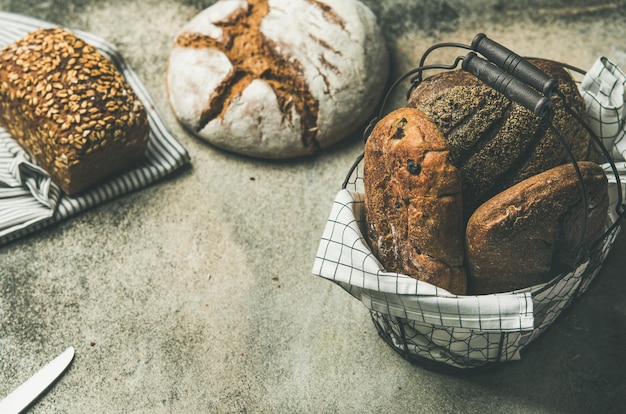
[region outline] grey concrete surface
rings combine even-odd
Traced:
[[[626,258],[626,236],[623,232],[600,275],[589,291],[523,354],[523,360],[467,375],[442,374],[407,363],[379,338],[363,305],[329,282],[311,275],[313,257],[335,194],[362,144],[357,135],[313,158],[283,162],[266,162],[229,154],[199,142],[179,127],[167,104],[164,76],[170,43],[180,26],[213,1],[191,0],[104,1],[0,0],[0,9],[28,15],[97,34],[117,45],[148,87],[169,127],[190,152],[192,167],[159,184],[88,211],[70,220],[0,248],[0,397],[10,391],[68,345],[76,347],[76,357],[67,374],[29,411],[33,413],[222,413],[351,413],[619,413],[626,407]],[[425,48],[438,41],[468,42],[481,31],[524,55],[549,57],[587,68],[601,54],[626,68],[626,6],[624,1],[438,1],[365,0],[380,19],[391,51],[394,76],[416,65]]]

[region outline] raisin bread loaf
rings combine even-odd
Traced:
[[[447,143],[435,125],[419,110],[412,108],[401,108],[392,112],[378,122],[367,140],[364,157],[365,210],[367,228],[367,237],[373,252],[387,271],[402,273],[427,282],[456,294],[464,294],[466,290],[466,277],[464,269],[463,227],[460,171],[450,163]]]

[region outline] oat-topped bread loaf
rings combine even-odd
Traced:
[[[464,70],[442,72],[426,79],[412,91],[407,105],[422,110],[437,125],[449,144],[452,162],[463,172],[463,199],[466,218],[484,201],[514,184],[543,171],[570,161],[567,151],[556,134],[548,126],[547,119],[540,119],[534,114],[520,105],[511,101]],[[565,110],[561,98],[554,95],[552,107],[554,114],[552,122],[570,148],[576,160],[588,160],[592,158],[591,138],[577,120]],[[559,82],[559,88],[572,108],[582,119],[586,119],[585,104],[572,77],[558,64],[544,59],[530,59],[531,63]]]
[[[149,129],[146,111],[142,103],[113,64],[93,47],[69,31],[58,28],[36,30],[0,51],[0,126],[4,127],[68,195],[73,195],[98,182],[135,164],[143,158],[148,140]]]
[[[385,40],[374,14],[359,0],[220,0],[198,14],[181,29],[172,46],[167,73],[167,84],[170,103],[179,121],[196,136],[218,147],[245,155],[270,159],[284,159],[312,154],[344,138],[369,119],[385,91],[389,62]]]
[[[364,161],[365,210],[368,240],[373,252],[387,271],[402,273],[427,282],[456,294],[464,294],[466,290],[466,276],[463,266],[464,258],[461,183],[460,171],[449,162],[447,143],[435,125],[419,110],[412,108],[401,108],[390,113],[377,123],[366,143]]]

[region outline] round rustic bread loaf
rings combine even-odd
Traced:
[[[520,105],[510,101],[503,95],[483,83],[470,73],[462,70],[440,73],[424,80],[411,93],[407,105],[422,110],[437,125],[449,144],[452,163],[462,170],[464,210],[466,218],[483,202],[512,185],[543,171],[570,161],[566,148],[556,134],[548,128],[548,123]],[[554,114],[552,122],[570,148],[576,160],[588,160],[592,158],[591,138],[577,120],[565,110],[561,99],[554,95],[552,107]],[[567,103],[581,118],[586,119],[585,105],[574,81],[561,65],[551,61],[531,58],[531,63],[558,81],[560,90],[566,98]]]
[[[456,294],[464,294],[466,290],[466,278],[463,262],[464,249],[463,244],[464,227],[462,215],[461,184],[460,171],[449,162],[447,143],[435,125],[419,110],[412,108],[401,108],[390,113],[377,123],[367,141],[364,156],[365,211],[367,227],[367,236],[373,252],[387,271],[401,273],[430,283]]]
[[[583,224],[585,216],[585,206],[579,179],[571,163],[561,165],[522,181],[493,197],[479,207],[469,219],[466,230],[466,257],[469,271],[468,280],[470,292],[474,294],[483,294],[509,291],[529,287],[546,281],[563,271],[570,270],[574,266],[581,247],[588,248],[603,235],[608,211],[607,179],[602,168],[594,162],[578,162],[588,202],[586,234],[583,241]]]
[[[288,158],[311,154],[344,138],[367,120],[382,97],[388,74],[388,54],[383,36],[373,13],[358,0],[347,0],[336,2],[325,0],[220,0],[199,14],[184,26],[174,42],[168,63],[167,82],[170,103],[179,121],[197,136],[216,146],[245,155],[271,159]]]

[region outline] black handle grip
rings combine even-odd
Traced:
[[[486,35],[481,33],[474,38],[471,44],[472,50],[476,51],[501,68],[523,82],[531,86],[545,95],[549,97],[553,94],[558,85],[558,82],[520,56],[505,47],[494,41],[489,39]]]
[[[551,103],[550,99],[540,94],[534,89],[488,61],[479,57],[474,52],[470,52],[463,58],[462,68],[472,74],[485,83],[504,95],[511,100],[518,103],[542,117],[548,113]]]

